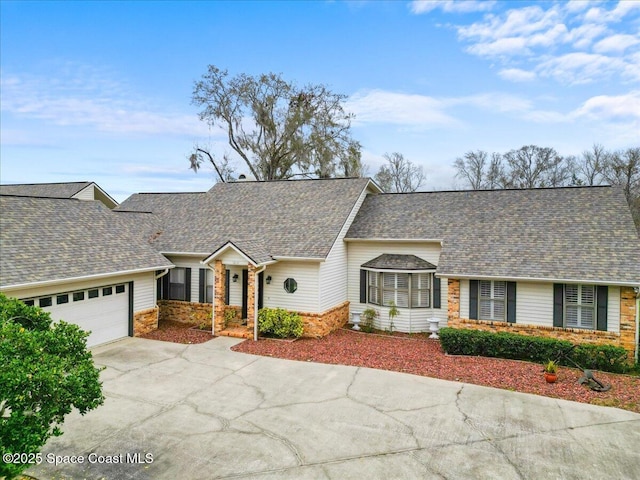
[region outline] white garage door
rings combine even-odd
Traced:
[[[92,331],[87,341],[88,346],[94,346],[121,338],[129,335],[129,284],[117,284],[82,290],[58,293],[48,296],[30,299],[34,305],[39,306],[50,313],[54,321],[62,320],[79,325],[83,330]]]

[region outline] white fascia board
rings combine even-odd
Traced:
[[[277,256],[273,256],[274,260],[279,261],[291,261],[312,262],[316,262],[321,263],[326,261],[326,258],[316,257],[299,257]],[[273,263],[275,262],[271,262],[269,263]],[[264,263],[262,264],[266,264],[268,263]]]
[[[435,275],[442,278],[465,279],[492,280],[519,281],[526,282],[556,283],[579,284],[601,285],[622,286],[626,286],[633,287],[640,286],[640,283],[636,282],[623,282],[612,280],[599,280],[597,281],[590,279],[560,278],[519,277],[499,276],[475,275],[440,274],[439,274]]]
[[[443,243],[443,239],[434,239],[424,238],[424,239],[406,238],[349,238],[345,237],[344,242],[376,242],[399,243]]]
[[[76,277],[35,282],[21,284],[17,284],[4,286],[0,286],[0,291],[9,291],[27,288],[43,287],[80,281],[104,278],[109,278],[117,276],[128,275],[139,273],[143,273],[174,268],[175,266],[161,265],[163,266],[150,267],[141,269],[122,271],[91,275]]]
[[[160,253],[165,256],[179,256],[194,257],[201,258],[206,257],[210,255],[210,252],[189,252],[169,251],[161,251]]]
[[[203,264],[208,264],[218,256],[226,250],[230,248],[243,257],[250,263],[255,266],[259,265],[249,257],[241,250],[237,247],[230,241],[229,241],[212,253],[207,256],[207,257],[200,262]],[[271,263],[267,262],[265,263]]]

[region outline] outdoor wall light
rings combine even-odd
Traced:
[[[266,282],[266,284],[270,284],[272,280],[272,277],[271,276],[267,276],[265,280]]]
[[[238,274],[234,274],[232,278],[233,282],[236,283],[238,279]]]

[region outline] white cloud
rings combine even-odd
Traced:
[[[509,9],[503,12],[485,14],[481,20],[456,27],[459,40],[467,44],[465,50],[471,54],[496,60],[503,67],[497,71],[502,78],[518,82],[535,78],[532,73],[527,75],[522,72],[534,72],[537,78],[546,77],[565,84],[583,84],[618,75],[629,81],[639,80],[634,56],[638,51],[640,35],[625,30],[635,28],[633,21],[639,19],[640,2],[599,3],[569,3],[537,4]]]
[[[615,72],[619,72],[625,69],[625,62],[619,58],[589,53],[576,52],[556,57],[552,57],[540,63],[536,70],[540,76],[555,78],[560,83],[573,85],[590,83],[600,78],[605,78],[610,76]]]
[[[358,92],[349,98],[345,109],[356,114],[354,125],[361,123],[386,123],[400,125],[407,125],[423,127],[454,123],[454,119],[444,112],[444,104],[439,100],[426,96],[383,91],[384,90],[372,90]]]
[[[576,117],[587,117],[610,120],[621,120],[628,119],[640,121],[640,90],[636,90],[624,95],[613,96],[605,95],[594,96],[583,103],[579,108],[572,112],[571,116]]]
[[[501,69],[498,73],[499,76],[506,80],[517,82],[529,82],[535,80],[537,77],[536,73],[532,71],[529,71],[517,68],[508,68],[506,69]]]
[[[428,13],[436,9],[440,9],[444,12],[449,13],[465,13],[487,11],[491,10],[497,2],[489,0],[415,0],[410,3],[410,9],[413,13],[418,14]]]
[[[621,53],[629,47],[640,44],[640,38],[634,35],[620,34],[615,34],[602,39],[595,44],[593,50],[598,53]]]
[[[143,135],[189,135],[200,136],[209,133],[208,127],[197,119],[197,115],[166,111],[140,99],[139,95],[127,91],[126,87],[120,83],[112,80],[103,71],[85,66],[76,66],[72,69],[66,64],[48,76],[31,76],[3,72],[1,87],[3,94],[2,111],[23,118],[39,119],[55,125],[68,126],[88,127],[104,132]]]

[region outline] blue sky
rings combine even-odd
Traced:
[[[0,179],[4,184],[93,180],[120,201],[136,191],[202,191],[213,185],[213,171],[205,169],[196,174],[188,169],[188,155],[196,142],[218,153],[229,152],[224,134],[201,123],[191,102],[193,85],[211,63],[234,74],[275,72],[298,84],[323,83],[335,92],[348,95],[347,109],[356,114],[351,133],[363,146],[363,159],[373,176],[383,161],[383,153],[398,152],[425,169],[427,189],[448,189],[464,185],[454,178],[453,161],[470,149],[503,152],[530,144],[554,148],[564,155],[577,155],[597,142],[612,150],[640,144],[640,2],[403,1],[169,2],[79,2],[34,2],[5,0],[0,2],[0,62],[1,66]]]

